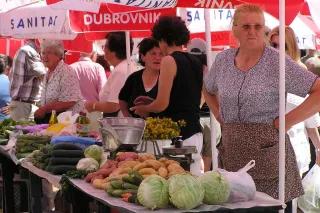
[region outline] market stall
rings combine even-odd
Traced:
[[[39,132],[35,135],[21,134],[21,130],[26,131],[34,130],[38,128],[33,125],[20,127],[20,134],[11,134],[11,137],[7,144],[0,146],[0,156],[7,159],[5,166],[14,165],[14,168],[26,171],[27,175],[29,190],[29,208],[31,212],[42,212],[41,200],[42,194],[42,179],[46,180],[53,185],[59,188],[63,188],[67,182],[69,187],[68,193],[71,197],[74,212],[81,211],[88,212],[88,203],[93,200],[98,201],[101,211],[110,208],[116,208],[124,212],[152,212],[141,204],[126,202],[114,194],[106,193],[103,187],[109,183],[113,185],[112,181],[118,181],[125,177],[131,177],[130,171],[137,173],[138,172],[161,169],[157,165],[163,163],[167,166],[161,168],[166,169],[172,174],[166,174],[172,176],[186,173],[183,168],[179,166],[179,162],[163,158],[156,158],[153,154],[130,152],[118,152],[114,160],[108,159],[94,172],[89,173],[85,179],[74,179],[67,175],[69,170],[63,172],[47,168],[58,164],[53,163],[53,157],[57,161],[57,154],[66,153],[66,146],[69,154],[81,149],[70,151],[74,144],[58,143],[49,145],[53,148],[47,166],[39,164],[39,158],[35,157],[40,151],[36,149],[27,149],[28,143],[34,139],[34,143],[38,142],[45,139],[43,135],[39,137]],[[195,208],[182,210],[175,208],[171,205],[165,208],[157,210],[160,212],[194,212],[213,211],[222,212],[226,210],[236,211],[240,209],[280,209],[284,206],[280,201],[276,200],[265,194],[260,192],[256,192],[253,198],[244,202],[224,203],[216,205],[197,204]],[[84,152],[86,156],[96,157],[97,150],[103,150],[95,145],[85,146]],[[5,169],[3,175],[9,178],[7,180],[12,182],[11,170]],[[151,174],[142,173],[144,177],[140,181],[152,176]],[[11,192],[9,188],[6,192],[6,199],[10,198]],[[91,176],[92,180],[87,181],[91,173],[96,175],[95,179]],[[43,144],[39,149],[43,151],[48,145]],[[84,164],[79,167],[94,166],[91,164]],[[67,176],[63,176],[64,181],[61,182],[61,174],[66,174]],[[24,151],[33,153],[29,155],[24,155]],[[106,169],[110,169],[109,174],[104,174]],[[10,212],[9,203],[5,212]],[[10,205],[14,205],[14,201],[10,200]],[[80,137],[77,142],[77,144],[81,144]],[[44,129],[40,131],[43,133],[48,129]],[[120,147],[112,148],[107,149],[111,149],[115,150]],[[104,144],[105,149],[109,144]],[[140,185],[135,185],[137,190]],[[56,124],[55,128],[62,124]],[[132,186],[127,181],[127,185]],[[118,173],[121,169],[122,174]],[[16,155],[20,156],[18,160]],[[100,181],[99,185],[96,180]],[[49,127],[53,131],[53,127]],[[102,156],[102,152],[98,151]],[[135,164],[136,170],[134,168]]]
[[[141,212],[146,213],[154,211],[148,210],[145,207],[130,203],[127,203],[119,199],[106,194],[105,190],[99,190],[95,188],[90,184],[80,179],[68,179],[71,186],[76,188],[76,192],[82,193],[86,196],[92,197],[86,201],[97,200],[102,206],[116,208],[122,211],[129,212]],[[252,201],[237,203],[232,203],[221,205],[202,205],[195,209],[189,210],[185,210],[182,212],[202,212],[211,211],[222,212],[225,210],[233,210],[236,212],[237,209],[251,209],[253,213],[254,210],[263,209],[269,209],[276,210],[282,208],[282,203],[261,192],[257,192],[255,197]],[[48,180],[52,184],[58,187],[60,187],[59,181],[60,183],[61,176],[53,175],[34,166],[30,162],[22,161],[21,166],[26,169],[31,173],[36,176],[32,178],[31,182],[35,182],[35,179],[42,178]],[[172,208],[160,210],[156,212],[171,212],[173,213],[182,211],[171,207]],[[37,205],[33,212],[41,212],[41,205]],[[33,192],[37,188],[39,188],[39,185],[33,185]],[[75,205],[79,205],[79,202],[73,204]],[[40,184],[41,184],[41,181],[36,181]],[[37,198],[34,195],[33,199]],[[36,203],[36,200],[32,201]]]

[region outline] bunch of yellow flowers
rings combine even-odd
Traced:
[[[186,124],[184,120],[179,120],[178,122],[174,122],[171,118],[152,118],[150,117],[146,119],[146,127],[144,131],[143,139],[146,140],[165,140],[174,138],[179,136],[181,131],[181,127],[185,126]]]

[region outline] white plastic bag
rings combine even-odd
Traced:
[[[251,176],[246,172],[255,166],[255,161],[251,160],[246,166],[236,172],[229,172],[224,170],[220,170],[220,171],[228,181],[230,185],[231,191],[230,196],[228,202],[232,203],[239,202],[245,202],[251,200],[255,197],[256,189],[256,187],[254,181]]]
[[[60,123],[66,125],[74,124],[75,123],[77,118],[79,115],[78,113],[74,114],[73,115],[72,111],[67,111],[60,113],[57,117],[58,123]]]
[[[319,213],[320,211],[320,168],[316,163],[304,178],[303,178],[302,182],[304,189],[305,194],[301,197],[298,200],[298,204],[299,208],[305,212],[310,213]]]

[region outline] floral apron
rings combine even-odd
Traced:
[[[253,177],[258,191],[263,192],[277,199],[278,197],[279,175],[279,163],[279,131],[269,124],[245,123],[231,123],[222,125],[222,144],[218,147],[219,153],[219,159],[220,167],[225,169],[228,171],[236,171],[243,167],[251,160],[255,160],[256,165],[248,173]],[[289,140],[288,136],[286,136],[286,163],[285,194],[285,201],[287,202],[303,194],[303,189],[300,176],[293,149]]]

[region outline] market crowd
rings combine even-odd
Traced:
[[[169,117],[175,121],[183,120],[187,123],[181,130],[184,145],[195,145],[198,152],[192,156],[194,161],[191,165],[191,173],[198,175],[209,170],[211,165],[211,146],[208,113],[201,113],[200,109],[207,105],[217,120],[214,127],[218,133],[219,166],[229,171],[237,171],[254,158],[256,165],[250,172],[257,186],[257,190],[264,192],[275,198],[278,198],[278,163],[279,89],[279,29],[275,28],[266,34],[263,11],[257,5],[245,4],[236,8],[233,20],[232,31],[238,42],[238,47],[225,50],[216,55],[213,65],[206,63],[206,46],[204,41],[200,39],[190,40],[190,33],[181,17],[160,17],[152,29],[152,37],[143,39],[138,45],[140,70],[134,61],[126,57],[125,32],[111,32],[106,35],[106,42],[104,46],[104,60],[113,67],[110,76],[106,76],[105,68],[97,62],[95,53],[82,53],[79,61],[69,65],[64,62],[65,50],[61,41],[28,39],[18,51],[12,61],[8,56],[0,55],[0,95],[1,119],[9,117],[15,120],[33,119],[38,123],[47,123],[53,110],[59,113],[66,111],[96,113],[104,116],[157,117]],[[294,33],[290,27],[286,27],[286,83],[285,87],[287,100],[286,129],[286,179],[285,196],[290,210],[290,201],[304,194],[300,178],[316,163],[320,166],[320,139],[318,129],[320,122],[319,112],[320,108],[320,54],[315,50],[308,50],[307,55],[301,58]],[[130,51],[133,47],[133,42],[130,38]]]

